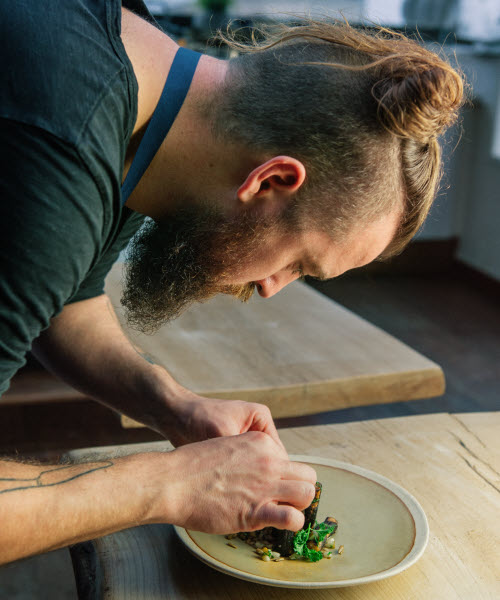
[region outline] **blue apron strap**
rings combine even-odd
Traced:
[[[122,195],[122,205],[124,205],[151,162],[170,129],[184,101],[192,81],[201,54],[186,48],[180,47],[175,56],[159,101],[144,135],[141,141],[121,189]]]

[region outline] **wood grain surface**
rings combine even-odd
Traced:
[[[141,598],[207,600],[286,600],[455,600],[459,599],[494,600],[500,597],[500,531],[498,524],[500,509],[500,412],[450,415],[445,413],[281,430],[280,434],[289,452],[338,459],[373,470],[397,482],[416,497],[426,511],[431,531],[429,544],[422,558],[408,570],[392,578],[367,585],[331,590],[286,590],[245,582],[220,573],[201,563],[182,546],[170,525],[153,525],[135,528],[73,547],[72,552],[81,599],[116,600],[133,600]],[[146,450],[146,445],[115,448],[120,454]],[[100,457],[114,451],[105,448],[94,450]],[[80,458],[89,451],[74,451],[69,457]],[[168,443],[148,447],[170,449]]]
[[[254,298],[247,305],[228,297],[219,296],[205,304],[194,306],[177,320],[162,328],[153,336],[146,336],[127,328],[120,304],[122,264],[117,262],[108,276],[106,290],[128,335],[140,349],[166,368],[182,385],[207,397],[232,398],[261,402],[269,406],[275,418],[303,415],[360,405],[393,402],[441,395],[444,390],[444,376],[439,366],[393,337],[300,282],[292,284],[270,299]],[[124,417],[124,426],[138,425],[133,421]]]

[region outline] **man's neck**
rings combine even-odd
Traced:
[[[126,203],[127,207],[154,218],[161,216],[175,209],[175,198],[186,197],[189,172],[195,179],[202,168],[207,169],[211,153],[208,147],[204,153],[202,147],[210,144],[211,136],[209,124],[202,122],[197,105],[199,101],[205,99],[223,82],[227,67],[227,62],[203,55],[199,63],[186,99],[166,139],[161,146],[151,164]],[[138,84],[138,115],[126,154],[124,178],[129,169],[138,146],[160,97],[178,46],[173,40],[152,25],[126,9],[122,9],[122,41],[133,67]]]

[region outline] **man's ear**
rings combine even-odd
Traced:
[[[289,195],[295,192],[300,188],[304,181],[306,176],[306,171],[304,165],[297,159],[287,156],[276,156],[254,169],[247,177],[245,181],[239,188],[237,194],[238,199],[242,202],[246,202],[272,195]]]

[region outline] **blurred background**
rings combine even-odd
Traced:
[[[448,391],[440,398],[348,409],[307,417],[280,419],[278,427],[386,417],[429,412],[457,412],[499,410],[500,404],[500,0],[146,0],[147,5],[165,31],[181,44],[219,56],[227,56],[227,50],[209,42],[215,30],[231,21],[247,35],[253,25],[268,19],[293,20],[293,15],[307,14],[335,18],[343,16],[353,24],[382,24],[411,34],[418,31],[424,43],[442,50],[463,70],[471,87],[470,102],[463,110],[459,124],[449,131],[444,140],[444,179],[433,210],[421,232],[402,255],[385,264],[373,264],[329,282],[308,282],[314,287],[437,362],[445,372]],[[6,405],[0,425],[0,452],[30,454],[52,458],[71,448],[152,440],[159,437],[148,430],[122,429],[114,413],[91,401],[53,404],[46,399],[26,406]],[[0,598],[76,598],[69,557],[62,550],[0,569]],[[24,372],[37,374],[38,365],[31,360]]]

